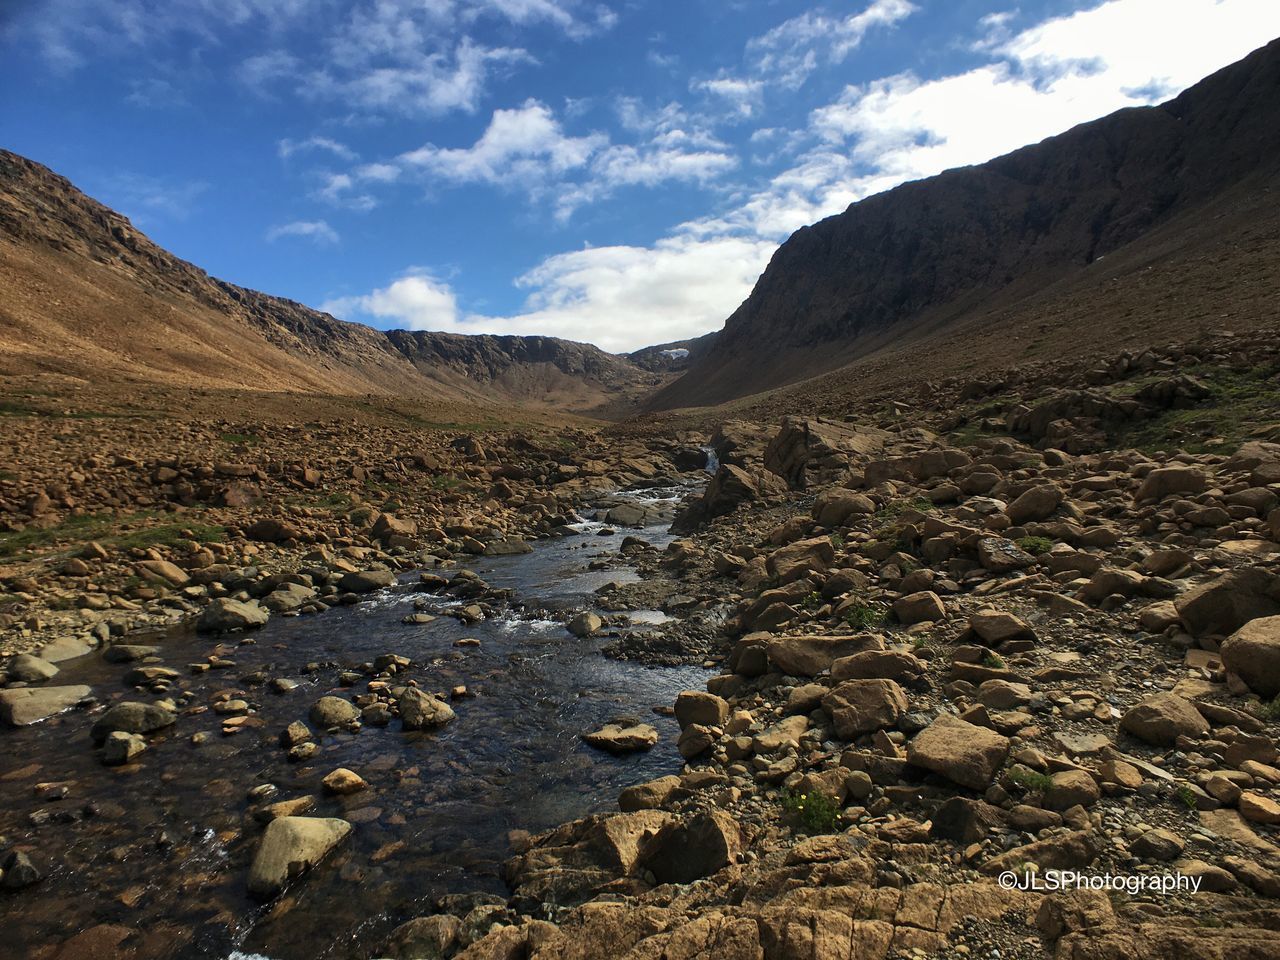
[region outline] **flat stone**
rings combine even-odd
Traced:
[[[335,847],[350,834],[352,826],[342,819],[285,816],[272,820],[267,826],[249,872],[248,888],[251,894],[261,898],[269,898],[279,893],[289,882],[317,864]]]
[[[0,690],[0,720],[11,726],[26,726],[40,721],[71,708],[92,694],[88,685],[68,685],[55,687],[23,688]]]

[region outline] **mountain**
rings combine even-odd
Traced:
[[[341,320],[289,300],[246,289],[214,278],[154,244],[123,216],[83,194],[66,179],[30,160],[0,149],[0,375],[53,374],[80,379],[150,382],[206,387],[347,394],[376,393],[425,396],[453,400],[545,404],[582,412],[647,393],[663,382],[663,375],[591,346],[547,337],[476,337],[415,331],[383,331]]]
[[[874,357],[897,357],[897,376],[919,376],[917,358],[947,335],[958,348],[951,357],[935,357],[930,372],[943,371],[959,356],[998,358],[1039,342],[1049,350],[1104,350],[1134,330],[1158,337],[1210,316],[1228,314],[1242,276],[1275,291],[1275,231],[1257,229],[1274,223],[1280,163],[1280,39],[1158,106],[1126,109],[981,165],[953,170],[858,201],[842,213],[797,231],[778,249],[750,295],[688,371],[648,402],[655,409],[720,403],[810,378]],[[1249,291],[1251,315],[1229,322],[1264,322],[1275,315],[1257,289]],[[1149,283],[1149,271],[1161,271],[1180,293],[1173,308]],[[1207,257],[1215,260],[1202,285],[1189,288],[1187,279]],[[1253,245],[1237,242],[1248,231],[1256,233]],[[1078,304],[1090,303],[1091,313],[1081,317]],[[1238,281],[1224,290],[1223,275]]]

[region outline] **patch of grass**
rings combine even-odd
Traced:
[[[1054,541],[1042,536],[1028,536],[1018,539],[1016,542],[1019,548],[1025,552],[1034,556],[1049,552],[1054,545]]]
[[[1209,391],[1210,396],[1190,407],[1166,410],[1155,416],[1121,424],[1114,429],[1112,438],[1118,445],[1131,446],[1148,453],[1177,447],[1192,453],[1214,452],[1233,448],[1251,435],[1255,428],[1274,423],[1276,410],[1280,408],[1280,382],[1276,369],[1261,366],[1242,371],[1215,365],[1198,365],[1179,371],[1197,378]],[[1112,393],[1121,396],[1137,392],[1154,378],[1143,378],[1126,383]],[[1213,439],[1224,441],[1218,444],[1206,443]]]
[[[812,833],[835,833],[840,817],[840,808],[835,799],[818,792],[796,793],[788,790],[783,792],[781,803],[786,812],[796,815],[806,830]]]
[[[984,666],[993,669],[1005,669],[1007,665],[1003,658],[998,654],[992,651],[988,651],[984,656],[982,662]]]
[[[1008,776],[1011,782],[1031,792],[1044,794],[1052,785],[1052,777],[1026,768],[1015,767],[1010,769]]]
[[[433,489],[449,491],[454,490],[463,485],[464,481],[459,478],[443,474],[439,474],[430,478],[429,484]]]
[[[1269,701],[1259,701],[1251,707],[1251,712],[1260,719],[1267,721],[1273,721],[1280,720],[1280,695]]]
[[[142,513],[120,518],[108,513],[69,516],[58,525],[44,529],[32,529],[0,534],[0,557],[27,558],[46,552],[61,544],[68,543],[78,546],[93,540],[122,549],[145,549],[156,546],[175,546],[190,539],[200,543],[219,542],[225,539],[225,527],[189,521],[151,526],[123,533],[116,532],[122,528],[152,518],[154,513]]]
[[[802,607],[807,610],[815,610],[822,606],[824,601],[820,593],[816,591],[812,591],[802,600]]]
[[[1197,810],[1197,798],[1195,793],[1187,784],[1182,784],[1177,787],[1175,794],[1178,800],[1191,811]]]
[[[838,552],[843,551],[846,545],[845,538],[838,532],[829,535],[829,541],[834,549]]]
[[[936,509],[934,504],[928,498],[921,496],[896,500],[874,513],[874,519],[883,525],[887,525],[903,516],[906,512],[913,511],[924,513],[931,513]]]
[[[243,433],[228,432],[220,434],[220,439],[224,442],[232,444],[253,444],[261,442],[261,438],[256,435]]]
[[[874,629],[883,626],[887,617],[887,610],[882,604],[859,600],[843,614],[843,622],[850,628],[858,632]]]

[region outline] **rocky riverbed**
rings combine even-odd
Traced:
[[[139,610],[109,614],[103,636],[91,607],[65,634],[23,621],[18,642],[48,654],[102,645],[82,659],[11,658],[4,698],[10,719],[49,719],[4,734],[16,770],[4,773],[4,901],[40,957],[214,955],[222,951],[393,958],[742,958],[1050,957],[1097,960],[1145,955],[1260,960],[1280,953],[1280,434],[1265,402],[1280,354],[1274,341],[1255,334],[1141,352],[1095,368],[1027,371],[930,385],[908,402],[877,400],[840,416],[720,421],[702,436],[655,425],[623,427],[573,456],[500,436],[457,438],[467,482],[454,499],[405,497],[336,521],[278,498],[267,517],[297,524],[297,541],[254,547],[246,523],[226,524],[228,568],[204,583],[197,549],[116,544],[86,575],[46,564],[24,604],[64,594],[153,561],[179,566],[192,582],[119,588]],[[266,625],[225,633],[137,634],[150,617],[236,612],[266,610]],[[296,586],[315,593],[293,611],[270,609]],[[714,451],[715,475],[694,490],[704,443]],[[1055,870],[1088,878],[1086,889],[1053,889]]]

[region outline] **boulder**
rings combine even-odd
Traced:
[[[1280,616],[1269,616],[1252,620],[1242,626],[1223,642],[1220,652],[1224,667],[1241,678],[1251,691],[1268,700],[1280,694]]]
[[[722,727],[729,716],[729,705],[723,698],[710,693],[698,691],[683,691],[677,696],[674,707],[676,718],[682,730],[691,724],[699,724],[705,726]]]
[[[30,725],[72,708],[91,695],[91,687],[84,685],[68,685],[52,687],[0,689],[0,721],[15,727]]]
[[[945,606],[939,596],[931,591],[920,591],[900,598],[893,603],[892,610],[896,618],[905,625],[942,620],[946,614]]]
[[[1135,495],[1135,501],[1158,500],[1175,493],[1187,494],[1204,492],[1208,485],[1208,477],[1199,469],[1187,466],[1171,466],[1154,469],[1147,474]]]
[[[851,518],[873,514],[876,510],[875,502],[864,494],[849,489],[836,487],[823,492],[815,501],[812,511],[813,519],[820,525],[827,528],[835,528],[845,525]]]
[[[585,638],[591,636],[600,630],[604,623],[600,616],[590,611],[584,611],[573,618],[566,627],[570,633],[579,638]]]
[[[390,570],[374,569],[363,571],[351,571],[342,576],[338,584],[340,590],[351,593],[367,593],[393,586],[396,582],[396,575]]]
[[[355,772],[347,768],[337,768],[325,776],[322,780],[322,784],[327,792],[340,796],[345,796],[368,789],[368,783]]]
[[[417,688],[409,687],[402,693],[397,703],[403,728],[407,730],[419,730],[439,727],[453,720],[456,715],[454,711],[449,705]]]
[[[741,834],[736,821],[725,812],[716,810],[697,814],[686,820],[669,823],[662,827],[653,838],[643,845],[636,867],[651,871],[658,883],[689,883],[712,874],[737,862],[741,847]]]
[[[909,708],[908,700],[898,683],[885,679],[856,679],[843,682],[823,698],[822,706],[832,718],[837,736],[845,740],[851,740],[864,733],[896,725]]]
[[[899,650],[871,650],[838,659],[833,662],[830,669],[831,679],[836,682],[857,679],[885,679],[905,683],[916,681],[925,674],[926,664],[912,653]]]
[[[360,715],[359,709],[349,701],[339,696],[328,695],[318,699],[312,707],[309,713],[310,720],[319,728],[326,729],[343,726],[356,720]]]
[[[1098,784],[1088,772],[1081,770],[1065,770],[1052,775],[1051,782],[1044,795],[1044,806],[1049,810],[1064,811],[1078,805],[1083,806],[1090,806],[1100,798],[1101,794]]]
[[[658,741],[658,731],[649,724],[639,724],[626,725],[611,723],[596,731],[582,735],[583,739],[588,745],[617,755],[650,750]]]
[[[835,660],[868,650],[883,649],[883,641],[877,636],[869,634],[796,637],[781,637],[769,641],[766,648],[769,662],[775,670],[788,676],[811,677],[827,671]]]
[[[276,518],[263,518],[250,525],[245,531],[245,537],[250,540],[269,543],[281,543],[300,539],[301,533],[297,527],[287,521]]]
[[[109,733],[104,743],[103,763],[107,765],[124,765],[146,749],[147,745],[145,739],[139,735],[118,730]]]
[[[351,832],[351,825],[342,819],[285,816],[271,821],[267,826],[250,869],[248,887],[251,894],[261,898],[269,898],[281,892],[289,881],[320,862]]]
[[[100,716],[90,729],[91,736],[95,743],[102,744],[112,732],[119,731],[134,734],[144,734],[151,733],[175,724],[177,719],[176,714],[158,705],[139,702],[123,701],[113,706]]]
[[[135,569],[145,579],[177,587],[186,586],[190,581],[190,575],[181,568],[169,561],[152,559],[139,562]]]
[[[985,790],[1006,758],[1009,747],[1009,739],[987,728],[977,726],[952,715],[942,714],[907,743],[907,763],[941,775],[960,785],[976,790]]]
[[[270,617],[270,612],[256,601],[239,601],[228,598],[219,598],[210,602],[201,613],[197,621],[197,629],[201,632],[217,633],[251,629],[264,625]]]
[[[969,629],[986,645],[996,647],[1013,640],[1035,640],[1035,632],[1023,621],[1013,614],[992,609],[983,609],[970,614]]]
[[[680,786],[681,782],[679,776],[669,775],[650,781],[625,788],[619,794],[618,803],[621,811],[626,812],[647,809],[656,809],[662,806]]]
[[[1138,739],[1157,746],[1173,746],[1179,736],[1198,737],[1209,731],[1209,724],[1190,701],[1173,693],[1157,693],[1147,698],[1124,713],[1120,723],[1121,729]]]
[[[1006,509],[1006,513],[1012,523],[1018,525],[1046,520],[1056,512],[1063,499],[1062,491],[1054,484],[1040,484],[1026,491],[1011,503]]]
[[[50,679],[58,673],[59,669],[56,665],[36,656],[28,654],[19,654],[11,659],[5,666],[5,671],[10,679],[27,683],[38,683]]]
[[[1174,601],[1180,618],[1190,633],[1196,636],[1211,634],[1229,635],[1253,619],[1280,615],[1280,578],[1258,567],[1243,567],[1226,573],[1183,594]]]

